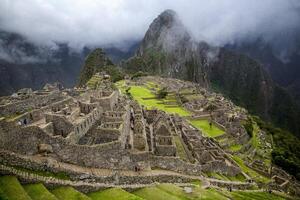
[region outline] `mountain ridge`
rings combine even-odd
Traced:
[[[196,42],[188,32],[174,11],[166,10],[159,15],[150,25],[141,44],[134,57],[128,60],[123,66],[128,72],[139,71],[144,71],[153,74],[157,74],[169,77],[177,78],[196,82],[205,87],[212,87],[217,88],[231,98],[234,102],[247,108],[251,112],[259,115],[264,119],[270,121],[283,128],[291,131],[296,134],[300,134],[299,125],[299,109],[290,95],[276,84],[268,73],[260,63],[246,55],[236,53],[225,48],[214,47],[204,42]],[[286,99],[284,103],[276,98]],[[173,32],[179,29],[179,33]]]

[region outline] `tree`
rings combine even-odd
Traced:
[[[164,88],[163,88],[159,90],[158,89],[157,96],[160,100],[161,99],[165,98],[168,94],[167,89],[165,86]]]

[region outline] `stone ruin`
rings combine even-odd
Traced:
[[[228,155],[215,140],[203,136],[201,132],[189,124],[185,118],[175,115],[171,115],[159,110],[147,110],[135,101],[121,95],[119,91],[112,88],[110,84],[106,84],[105,86],[95,90],[87,89],[53,89],[49,86],[39,91],[34,91],[25,97],[18,99],[7,97],[2,100],[0,113],[3,117],[0,121],[0,173],[8,173],[8,168],[20,168],[57,173],[62,172],[71,177],[72,181],[84,181],[90,184],[98,183],[114,185],[131,183],[142,184],[156,182],[189,182],[196,177],[204,177],[204,173],[214,172],[230,176],[235,176],[241,173],[241,169]],[[178,154],[178,147],[175,138],[180,142],[189,160],[183,161]],[[223,124],[226,130],[232,130],[221,119],[216,112],[214,116],[215,121]],[[156,176],[150,173],[158,169],[161,174]],[[214,184],[222,184],[217,180],[213,180]]]

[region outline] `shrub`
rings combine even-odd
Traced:
[[[248,135],[251,137],[253,136],[253,122],[251,117],[248,117],[247,120],[246,119],[243,123],[243,125],[246,130]]]
[[[272,156],[272,163],[275,164],[294,176],[300,181],[300,140],[292,134],[290,132],[274,127],[271,123],[267,123],[263,121],[258,117],[253,117],[253,119],[257,123],[259,127],[267,133],[273,136],[273,148],[271,156]]]
[[[140,71],[139,71],[135,73],[131,76],[131,80],[132,80],[139,77],[145,76],[149,75],[147,73]]]
[[[165,86],[164,88],[163,88],[159,90],[158,89],[157,96],[160,100],[161,99],[165,98],[168,94],[167,89]]]

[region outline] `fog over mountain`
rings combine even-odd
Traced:
[[[188,1],[180,0],[167,0],[163,1],[159,0],[112,0],[108,1],[94,0],[55,0],[51,1],[29,0],[25,1],[21,0],[2,0],[0,3],[0,28],[6,31],[19,33],[38,44],[54,46],[55,48],[55,43],[68,43],[72,47],[78,49],[84,46],[104,46],[109,47],[114,46],[125,50],[132,41],[141,40],[149,25],[154,18],[165,9],[172,9],[176,11],[180,18],[196,40],[204,40],[211,44],[219,46],[240,41],[255,39],[259,37],[267,41],[271,41],[277,55],[283,59],[288,60],[289,51],[293,51],[296,37],[300,31],[300,1],[296,0],[238,0],[222,0],[224,1],[214,0],[209,1],[201,0],[192,0]]]

